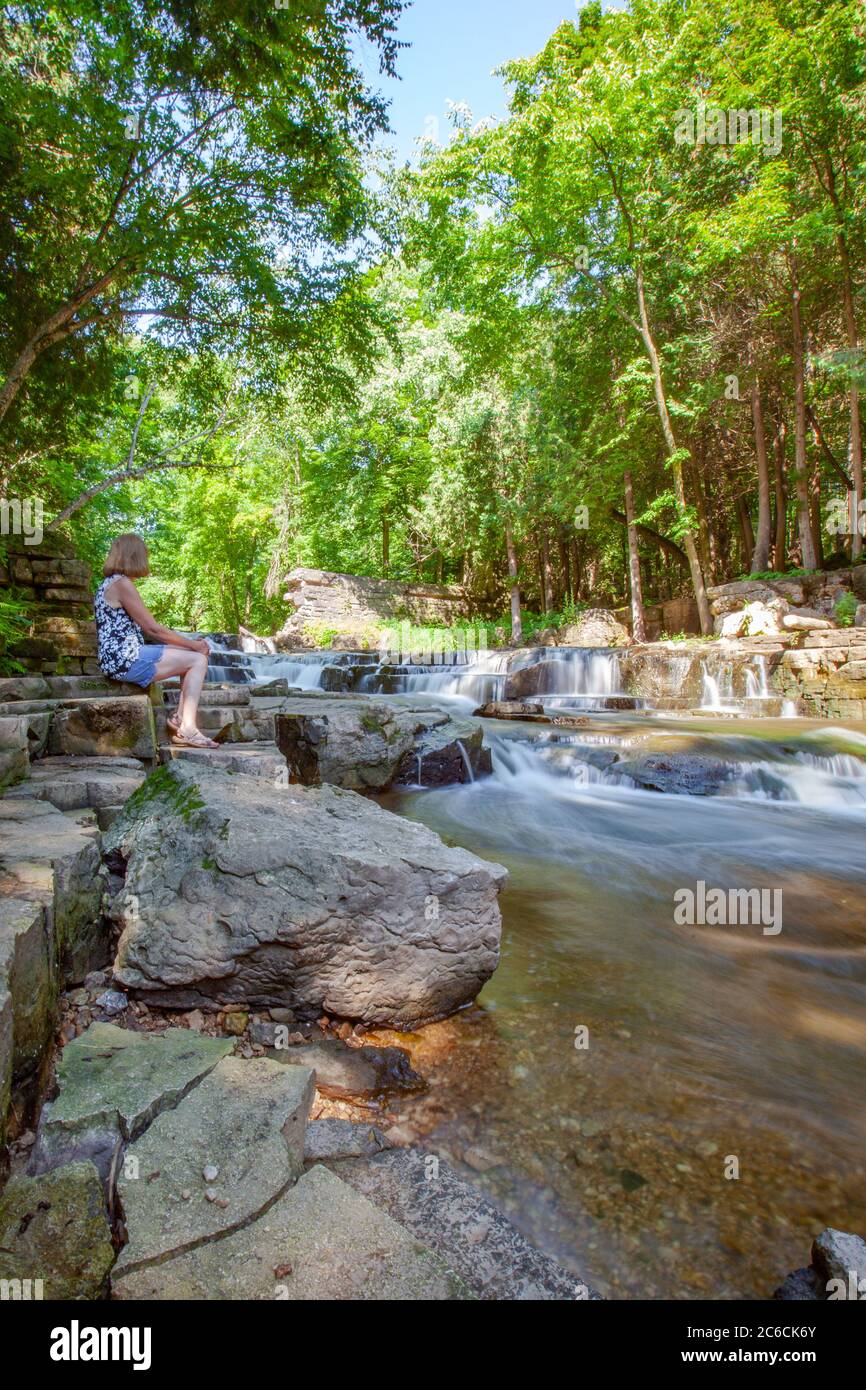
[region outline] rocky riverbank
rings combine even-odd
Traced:
[[[8,787],[0,806],[0,1098],[7,1179],[0,1196],[0,1275],[15,1296],[57,1299],[464,1299],[592,1298],[589,1287],[542,1254],[443,1159],[409,1144],[392,1105],[427,1086],[403,1049],[366,1040],[370,1026],[416,1027],[472,1001],[498,962],[500,920],[496,899],[505,871],[376,806],[369,793],[409,780],[464,781],[490,768],[480,724],[427,709],[390,711],[365,698],[292,698],[279,685],[264,695],[209,688],[204,718],[225,740],[216,754],[180,753],[163,745],[164,708],[93,679],[36,676],[4,681],[3,733]]]

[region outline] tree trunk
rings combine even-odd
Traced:
[[[655,397],[669,458],[678,504],[685,518],[688,512],[684,486],[682,464],[678,452],[666,399],[660,361],[650,328],[645,296],[642,267],[639,262],[637,269],[637,288],[641,327],[641,334],[650,362],[653,376]],[[694,535],[689,527],[683,534],[683,543],[687,555],[703,635],[712,635],[713,623]]]
[[[774,569],[778,572],[784,572],[786,565],[787,510],[787,494],[785,470],[785,447],[787,428],[783,420],[773,440],[775,483],[775,505],[776,509],[774,553]]]
[[[570,547],[572,562],[572,602],[577,603],[580,599],[583,583],[582,549],[578,540],[575,536],[570,543]]]
[[[810,484],[810,526],[817,567],[822,569],[824,559],[823,554],[820,465],[817,461],[811,473]]]
[[[512,640],[519,643],[522,639],[522,622],[517,559],[512,530],[510,521],[505,521],[505,539],[510,587],[511,630]]]
[[[702,445],[700,453],[700,458],[696,457],[694,449],[690,449],[691,457],[691,484],[694,492],[698,522],[698,541],[703,575],[712,579],[714,575],[709,517],[705,497],[701,483],[704,450]]]
[[[624,489],[627,524],[628,553],[633,636],[636,641],[646,642],[646,631],[636,527],[635,520],[632,475],[627,469],[624,474]]]
[[[771,518],[770,481],[759,379],[756,370],[752,379],[751,393],[752,417],[754,430],[758,479],[758,519],[757,536],[751,559],[751,572],[763,572],[769,569],[770,532]]]
[[[550,560],[548,531],[546,525],[542,524],[541,534],[542,577],[544,613],[548,613],[554,611],[553,578]]]
[[[4,418],[30,370],[40,355],[56,342],[70,336],[86,324],[74,322],[75,316],[115,280],[119,266],[115,267],[54,312],[30,337],[11,366],[0,390],[0,422]]]
[[[743,570],[747,572],[755,544],[754,535],[748,508],[742,495],[738,493],[735,497],[735,507],[740,533]]]
[[[800,311],[800,295],[795,262],[789,258],[792,289],[792,337],[795,392],[795,452],[794,469],[798,534],[800,543],[802,567],[807,570],[816,570],[817,562],[811,526],[809,483],[806,450],[806,417],[804,355],[802,325]]]
[[[562,606],[573,601],[570,557],[568,540],[564,531],[560,530],[558,536],[558,545],[563,584],[561,598]]]
[[[390,537],[390,527],[388,517],[383,515],[381,525],[382,562],[383,576],[387,577],[389,565]]]
[[[852,528],[852,559],[856,559],[862,551],[863,539],[859,529],[859,504],[864,495],[862,438],[859,392],[857,383],[853,379],[849,389],[849,462],[853,483],[853,514],[850,521]],[[835,173],[830,158],[827,159],[828,189],[837,217],[836,243],[842,270],[844,319],[848,348],[854,355],[858,348],[853,283],[848,246],[844,228],[843,213],[836,190]]]

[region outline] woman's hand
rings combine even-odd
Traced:
[[[117,593],[123,607],[127,613],[139,626],[145,636],[153,641],[190,650],[209,656],[210,649],[206,639],[190,639],[156,622],[141,598],[135,586],[127,576],[122,576],[116,583]]]

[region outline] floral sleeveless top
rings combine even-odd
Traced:
[[[111,678],[120,679],[135,661],[144,642],[144,636],[138,624],[133,621],[122,606],[113,607],[106,602],[105,595],[108,588],[121,576],[117,574],[106,577],[99,586],[94,597],[94,608],[97,631],[98,660],[103,673]]]

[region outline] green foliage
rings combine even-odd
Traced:
[[[28,614],[26,605],[12,594],[0,593],[0,675],[7,676],[23,671],[21,664],[8,655],[8,648],[25,635],[28,624]]]
[[[631,582],[624,493],[630,481],[645,602],[687,593],[696,565],[710,584],[749,572],[759,516],[752,382],[758,383],[770,469],[781,467],[783,541],[752,580],[800,577],[808,499],[798,498],[794,465],[831,495],[851,439],[852,389],[863,382],[863,350],[851,340],[847,294],[857,335],[863,323],[866,32],[859,0],[633,0],[622,10],[589,3],[536,53],[508,64],[508,118],[477,125],[458,107],[451,140],[426,146],[417,168],[368,170],[385,109],[363,74],[357,43],[372,42],[388,72],[400,58],[394,32],[400,0],[316,0],[263,9],[249,0],[122,0],[107,7],[80,0],[59,8],[43,0],[7,8],[0,29],[0,88],[8,121],[0,153],[0,373],[10,379],[28,344],[36,354],[0,426],[0,466],[9,487],[58,511],[93,491],[68,526],[84,558],[96,567],[119,530],[139,529],[150,543],[153,572],[141,592],[161,622],[199,630],[277,630],[285,618],[282,579],[295,566],[462,586],[489,627],[519,591],[525,639],[571,622],[587,604],[625,604]],[[698,104],[782,117],[782,139],[682,136]],[[807,357],[799,431],[792,317],[795,282]],[[834,564],[848,560],[853,538],[838,538]]]
[[[841,627],[852,627],[859,603],[857,596],[850,592],[845,592],[837,601],[835,605],[835,616]]]
[[[741,580],[750,581],[767,581],[771,582],[776,580],[791,579],[803,577],[809,572],[801,568],[795,568],[784,572],[772,571],[753,572],[737,577]]]

